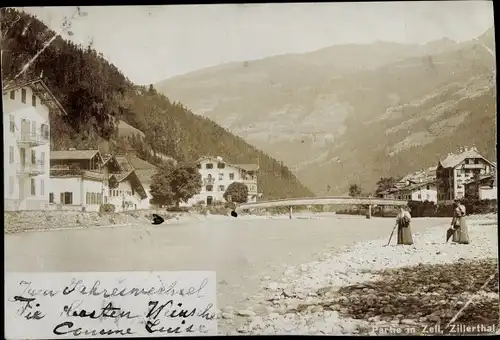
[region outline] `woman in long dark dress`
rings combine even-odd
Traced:
[[[411,216],[409,212],[403,208],[401,208],[399,213],[396,219],[396,223],[398,228],[397,241],[397,245],[412,245],[413,241],[411,229]]]

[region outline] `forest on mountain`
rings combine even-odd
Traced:
[[[298,181],[289,169],[280,162],[252,146],[239,137],[232,134],[211,120],[195,115],[179,102],[173,102],[150,86],[138,86],[134,84],[90,45],[83,47],[63,39],[35,17],[14,9],[2,8],[1,13],[2,51],[2,88],[16,82],[41,77],[67,112],[68,116],[51,115],[51,148],[56,151],[71,148],[87,149],[105,145],[113,152],[122,152],[134,148],[140,157],[156,165],[161,165],[162,159],[156,156],[158,152],[182,162],[192,162],[204,155],[220,156],[232,163],[258,163],[260,167],[259,179],[259,189],[265,199],[292,197],[313,196],[312,192]],[[134,138],[128,139],[118,138],[116,120],[122,120],[145,133],[145,139]],[[67,20],[63,26],[66,31],[71,33],[71,20]],[[28,63],[42,50],[33,62]]]

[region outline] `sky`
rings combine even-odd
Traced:
[[[404,2],[257,4],[190,5],[148,6],[96,6],[79,8],[88,15],[74,18],[70,29],[73,34],[61,33],[62,37],[86,46],[92,39],[94,48],[117,67],[133,82],[144,85],[153,84],[168,78],[228,62],[253,60],[279,54],[311,52],[331,45],[354,43],[363,44],[381,41],[421,44],[446,37],[458,41],[474,39],[493,25],[493,4],[488,1],[410,1]],[[21,8],[25,11],[36,16],[54,31],[60,32],[65,17],[72,17],[77,10],[75,6],[61,7],[39,7]]]

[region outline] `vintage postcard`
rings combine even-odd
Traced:
[[[4,154],[4,207],[6,311],[6,339],[219,335],[381,335],[492,334],[499,330],[499,307],[496,121],[496,67],[493,2],[481,1],[311,3],[1,8],[1,65]]]

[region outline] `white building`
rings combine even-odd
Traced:
[[[68,115],[57,100],[40,78],[33,81],[8,85],[3,88],[3,116],[4,138],[4,210],[8,211],[23,210],[42,210],[46,208],[49,202],[49,171],[50,149],[50,113]]]
[[[114,156],[104,156],[97,150],[78,150],[73,149],[65,151],[53,151],[51,155],[50,198],[51,209],[97,211],[101,204],[114,204],[116,212],[135,209],[141,209],[147,197],[144,189],[133,170],[123,170]]]
[[[146,192],[137,175],[134,170],[132,170],[127,172],[118,174],[112,174],[109,180],[110,186],[108,203],[115,205],[115,211],[119,211],[143,209],[149,209],[149,200]]]
[[[430,168],[412,173],[405,176],[391,188],[380,193],[380,196],[387,199],[394,199],[418,201],[422,202],[427,201],[437,203],[437,192],[435,176],[436,167],[430,167]]]
[[[446,204],[456,199],[460,199],[465,197],[465,184],[474,178],[492,173],[496,167],[493,163],[479,154],[477,148],[462,148],[458,154],[449,153],[447,157],[439,162],[437,168],[436,173],[438,200]]]
[[[213,157],[207,156],[201,158],[197,161],[197,165],[202,178],[202,188],[200,193],[196,195],[188,201],[187,206],[202,202],[209,205],[215,202],[225,202],[223,195],[230,184],[234,182],[240,182],[245,184],[248,189],[248,202],[256,202],[258,195],[259,197],[257,178],[258,164],[231,164],[225,161],[220,157]]]
[[[156,166],[145,161],[133,154],[130,154],[126,156],[115,156],[118,162],[122,171],[129,171],[134,170],[135,174],[136,175],[144,190],[146,195],[146,199],[142,199],[138,204],[138,209],[148,209],[156,207],[151,203],[152,197],[150,190],[151,180],[157,170]]]
[[[483,200],[486,199],[492,200],[493,199],[497,199],[497,174],[496,169],[492,173],[478,176],[470,180],[465,183],[465,194],[466,198]]]

